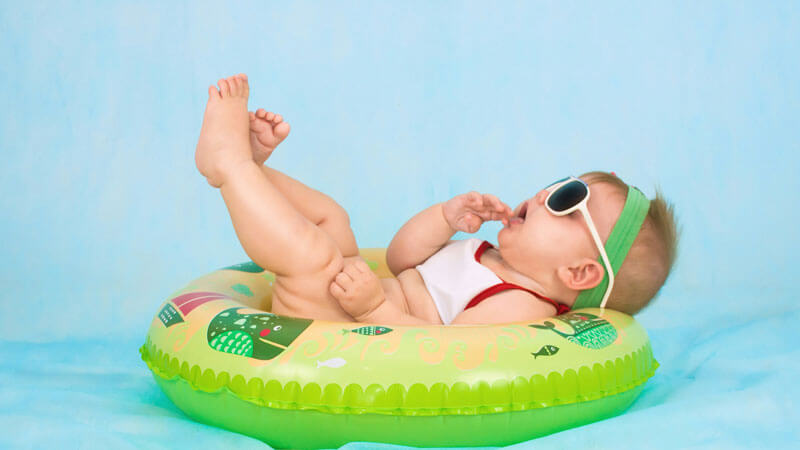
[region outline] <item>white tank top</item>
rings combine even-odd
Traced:
[[[485,298],[507,289],[523,289],[540,299],[552,304],[557,308],[557,314],[561,314],[569,308],[523,287],[506,282],[500,278],[490,269],[479,262],[480,257],[484,250],[492,246],[489,242],[474,238],[452,241],[415,268],[420,274],[436,306],[443,324],[447,325],[469,305],[474,306]]]
[[[450,243],[431,256],[422,264],[415,266],[425,282],[427,288],[435,303],[442,321],[447,326],[459,313],[463,311],[470,300],[485,289],[502,281],[493,271],[476,261],[474,257],[477,249],[482,243],[480,239],[471,238]]]

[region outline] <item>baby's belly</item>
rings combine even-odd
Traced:
[[[414,268],[410,268],[403,271],[394,278],[381,278],[382,285],[389,301],[393,301],[401,310],[405,310],[404,304],[406,304],[410,314],[417,317],[428,321],[433,324],[442,324],[439,314],[432,297],[429,293],[419,272]]]

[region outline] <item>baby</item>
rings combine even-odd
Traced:
[[[556,182],[519,204],[514,210],[491,194],[467,193],[434,205],[414,216],[397,232],[386,251],[387,266],[397,278],[378,278],[361,258],[346,211],[331,198],[274,169],[263,165],[277,145],[287,137],[291,128],[280,116],[259,108],[255,113],[247,111],[249,88],[247,77],[243,74],[222,79],[208,89],[209,96],[195,156],[197,168],[210,184],[220,190],[245,253],[257,264],[275,274],[271,312],[282,315],[345,322],[355,321],[388,324],[484,324],[529,321],[588,306],[603,306],[634,314],[647,305],[664,283],[674,262],[677,238],[671,206],[667,207],[659,192],[652,202],[611,173],[594,172]],[[497,236],[497,246],[477,239],[449,240],[457,231],[476,233],[485,221],[502,221],[504,227]]]

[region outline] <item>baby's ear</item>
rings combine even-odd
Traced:
[[[566,287],[575,290],[583,290],[590,289],[598,285],[602,280],[605,274],[603,265],[597,261],[589,258],[584,258],[574,265],[560,267],[557,271],[558,276]]]

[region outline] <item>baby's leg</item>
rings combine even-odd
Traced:
[[[353,321],[329,292],[331,282],[344,266],[344,256],[332,237],[298,211],[292,204],[274,185],[254,161],[244,161],[242,156],[249,153],[246,101],[248,90],[246,79],[231,77],[220,81],[222,93],[213,88],[208,91],[210,95],[196,153],[197,168],[207,177],[212,186],[219,187],[231,217],[234,228],[245,251],[255,263],[276,274],[276,281],[273,286],[273,313],[338,321]]]
[[[350,219],[345,209],[329,196],[321,192],[307,186],[301,182],[279,171],[267,166],[261,166],[262,170],[271,182],[292,204],[301,214],[328,234],[334,241],[344,257],[357,256],[359,251],[354,234],[350,226]]]
[[[342,256],[341,262],[360,258],[354,234],[351,229],[349,215],[334,199],[273,168],[261,165],[261,169],[269,180],[303,216],[330,237]],[[322,319],[331,321],[348,322],[355,321],[330,294],[329,285],[342,269],[337,265],[323,268],[319,273],[304,277],[295,277],[276,274],[271,312],[281,315]],[[327,288],[328,292],[320,293],[321,288]]]
[[[253,153],[253,158],[272,183],[292,204],[305,217],[332,237],[345,257],[358,255],[358,249],[354,235],[350,227],[349,217],[344,209],[332,198],[312,188],[277,170],[263,165],[282,141],[288,137],[291,128],[281,115],[260,108],[255,112],[250,112],[250,140]]]

